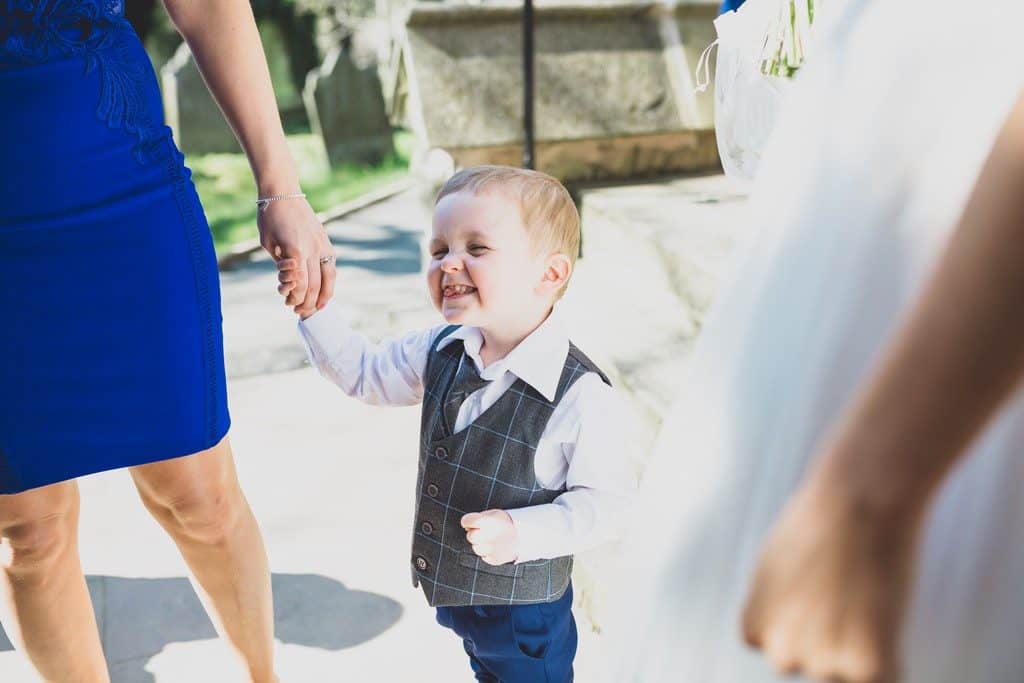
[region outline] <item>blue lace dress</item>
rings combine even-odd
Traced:
[[[155,74],[136,34],[123,16],[123,0],[0,0],[0,393],[0,494],[9,494],[95,472],[186,455],[214,446],[228,431],[218,278],[211,236],[187,168],[164,123]]]

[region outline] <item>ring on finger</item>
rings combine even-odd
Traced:
[[[335,262],[336,256],[332,254],[320,257],[319,262],[322,265]]]

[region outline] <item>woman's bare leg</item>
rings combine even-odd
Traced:
[[[73,480],[11,495],[0,495],[0,616],[5,629],[17,647],[25,652],[43,680],[51,682],[107,683],[109,679],[91,601],[81,567],[78,551],[79,492]]]
[[[129,468],[145,506],[175,541],[193,574],[193,582],[217,629],[242,659],[253,682],[277,681],[273,669],[273,614],[269,571],[264,544],[257,523],[239,486],[229,444],[226,437],[220,444],[200,454]]]

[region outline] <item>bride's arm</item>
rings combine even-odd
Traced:
[[[962,217],[922,295],[885,354],[882,363],[848,413],[837,432],[835,455],[821,462],[822,474],[864,492],[866,504],[916,515],[968,445],[1024,376],[1024,97],[1009,116],[984,167]]]
[[[765,545],[746,610],[743,627],[749,641],[762,647],[777,666],[844,681],[890,681],[898,664],[898,635],[911,582],[915,543],[928,503],[956,461],[1024,377],[1024,127],[1024,97],[1010,114],[984,167],[962,217],[921,296],[883,354],[881,361],[827,440],[800,490],[794,495]]]
[[[188,44],[206,83],[236,135],[250,162],[260,197],[286,195],[300,192],[296,165],[287,147],[262,46],[250,5],[246,0],[163,0],[170,18]],[[263,246],[276,258],[294,258],[306,266],[302,279],[288,295],[287,303],[299,307],[297,312],[308,314],[326,303],[333,291],[334,263],[322,268],[319,259],[333,251],[310,206],[301,198],[272,202],[258,217]]]

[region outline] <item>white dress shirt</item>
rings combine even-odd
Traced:
[[[537,482],[547,490],[567,489],[551,503],[509,510],[519,536],[517,562],[574,554],[618,537],[636,482],[629,451],[635,443],[635,414],[620,394],[591,372],[578,378],[555,407],[538,444],[534,460]],[[424,393],[423,379],[430,350],[446,324],[375,344],[353,329],[338,305],[331,304],[298,325],[311,362],[324,377],[336,384],[347,394],[370,404],[402,406],[421,403]],[[569,338],[557,311],[506,356],[484,368],[480,355],[483,339],[479,328],[463,326],[440,342],[440,347],[461,339],[466,353],[488,384],[468,396],[460,408],[454,430],[461,431],[489,407],[513,384],[517,377],[553,401],[569,348]]]

